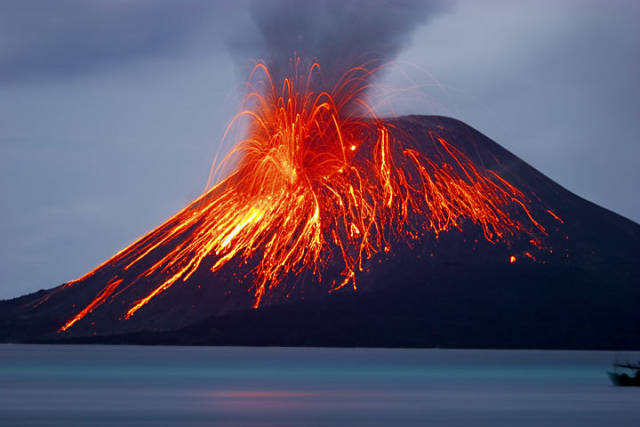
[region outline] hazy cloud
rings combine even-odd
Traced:
[[[55,77],[66,77],[98,69],[102,70],[117,66],[125,62],[169,52],[178,53],[189,46],[190,37],[194,35],[195,30],[207,22],[208,14],[216,3],[203,0],[190,1],[152,0],[93,0],[89,1],[77,0],[8,0],[0,3],[0,82],[4,83]]]

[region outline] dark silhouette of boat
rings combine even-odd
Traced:
[[[614,363],[614,368],[613,372],[607,372],[611,380],[615,386],[640,386],[640,364],[620,363]],[[626,370],[622,372],[618,372],[618,368]]]

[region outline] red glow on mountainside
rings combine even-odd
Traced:
[[[320,69],[317,63],[305,70],[297,60],[292,76],[274,83],[266,66],[258,63],[251,75],[242,110],[230,123],[227,133],[238,125],[246,127],[245,137],[239,141],[221,164],[231,172],[183,210],[91,272],[67,286],[91,276],[105,265],[123,265],[94,300],[59,329],[65,331],[106,301],[143,280],[156,283],[154,289],[128,307],[122,316],[128,320],[148,303],[178,282],[185,282],[205,264],[213,274],[231,263],[250,266],[253,279],[250,289],[256,309],[266,294],[280,285],[287,276],[309,272],[331,292],[348,285],[356,289],[357,275],[364,270],[364,262],[376,255],[384,257],[397,245],[462,227],[464,223],[480,227],[485,239],[491,242],[504,241],[517,234],[525,234],[535,241],[547,231],[530,213],[529,200],[521,191],[495,172],[475,165],[464,153],[438,134],[431,132],[422,136],[431,148],[429,154],[417,150],[414,143],[377,117],[365,98],[371,71],[361,67],[348,70],[329,92],[312,90]],[[133,280],[123,281],[122,276],[143,260],[155,261]],[[341,266],[339,275],[323,278],[329,264]],[[521,211],[527,220],[522,223],[509,212]],[[159,248],[171,248],[158,257]]]

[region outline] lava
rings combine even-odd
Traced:
[[[249,265],[254,308],[289,275],[297,276],[307,272],[331,292],[346,286],[356,289],[358,274],[366,269],[365,263],[373,257],[389,257],[396,246],[473,224],[481,229],[485,239],[494,243],[522,233],[536,243],[547,230],[531,216],[528,198],[517,188],[494,171],[477,166],[462,152],[441,136],[433,132],[422,135],[431,148],[428,153],[415,148],[415,142],[378,117],[365,98],[373,70],[357,67],[347,71],[329,91],[314,90],[321,75],[320,66],[316,62],[307,68],[296,58],[290,77],[274,82],[266,65],[258,63],[251,74],[241,110],[228,126],[225,138],[240,127],[245,134],[215,170],[228,170],[228,174],[180,212],[91,272],[64,286],[74,286],[106,265],[118,266],[112,278],[91,302],[59,329],[65,331],[106,301],[143,280],[156,284],[153,290],[129,306],[123,314],[123,319],[129,319],[156,297],[178,282],[184,282],[205,265],[213,274],[226,266]],[[132,279],[123,280],[130,270],[144,260],[151,265]],[[513,213],[519,211],[527,221],[520,222]],[[562,219],[548,211],[558,222]],[[335,272],[329,266],[340,266]]]

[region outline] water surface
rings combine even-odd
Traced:
[[[15,345],[0,345],[0,425],[5,426],[293,426],[530,426],[640,426],[640,388],[619,388],[611,386],[605,374],[613,358],[612,352],[370,349],[198,347],[86,346]]]

